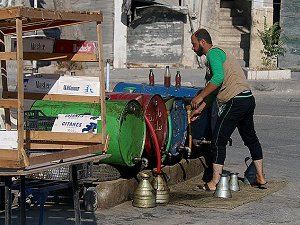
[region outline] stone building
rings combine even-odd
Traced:
[[[269,26],[273,23],[273,19],[280,22],[285,36],[289,37],[286,56],[280,58],[279,65],[283,67],[294,68],[299,64],[299,31],[297,27],[300,17],[297,13],[300,6],[296,0],[181,0],[116,0],[112,1],[102,0],[37,0],[39,7],[61,10],[102,10],[104,16],[103,31],[104,57],[111,60],[115,68],[138,67],[161,67],[167,65],[177,67],[196,68],[201,65],[201,61],[196,57],[191,48],[190,37],[191,33],[200,27],[205,28],[212,34],[214,44],[225,48],[232,52],[239,60],[242,66],[259,67],[261,63],[261,54],[262,44],[257,34],[258,30],[262,30],[265,18]],[[46,31],[46,35],[58,38],[81,39],[93,40],[96,36],[94,26],[91,24]],[[35,0],[1,0],[0,6],[18,5],[33,6]]]

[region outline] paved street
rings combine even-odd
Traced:
[[[161,206],[151,209],[141,209],[132,207],[130,201],[108,210],[99,210],[94,213],[82,212],[82,224],[92,225],[109,224],[125,225],[140,224],[146,225],[155,224],[171,225],[176,224],[231,224],[235,225],[244,224],[300,224],[300,168],[299,164],[300,156],[299,150],[300,146],[300,93],[280,92],[271,91],[269,92],[262,92],[256,91],[255,94],[257,102],[257,106],[255,119],[257,132],[264,149],[265,163],[265,171],[266,175],[269,180],[284,180],[289,182],[286,188],[257,201],[244,205],[232,210],[220,210],[184,207],[172,206]],[[245,156],[249,155],[247,150],[243,145],[237,133],[233,134],[233,146],[228,148],[228,155],[225,169],[243,174],[245,167],[243,160]],[[55,206],[49,208],[46,212],[46,218],[45,225],[68,225],[74,224],[72,206]],[[38,208],[31,208],[28,212],[28,224],[33,225],[38,224]],[[4,224],[4,214],[0,213],[0,224]],[[14,225],[17,221],[18,211],[14,211]]]

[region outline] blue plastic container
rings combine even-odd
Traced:
[[[171,136],[169,152],[172,156],[177,156],[179,153],[179,149],[180,147],[185,145],[185,143],[187,135],[187,128],[188,124],[187,119],[187,112],[185,108],[185,106],[183,98],[177,98],[174,97],[170,98],[165,98],[166,103],[168,111],[170,112],[171,121],[172,121],[171,127],[171,132],[172,132]],[[168,132],[170,132],[169,129]]]

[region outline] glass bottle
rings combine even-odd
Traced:
[[[166,66],[166,68],[164,76],[164,86],[166,87],[170,87],[171,85],[171,77],[170,70],[169,66]]]
[[[149,78],[149,86],[154,86],[154,74],[152,69],[150,69]]]
[[[177,71],[175,78],[175,86],[176,88],[180,88],[181,86],[181,78],[180,71]]]

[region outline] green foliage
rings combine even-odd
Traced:
[[[281,27],[280,27],[278,22],[274,23],[272,26],[268,27],[266,23],[266,19],[265,18],[264,26],[264,30],[262,31],[258,31],[258,35],[260,38],[263,44],[264,49],[260,51],[263,53],[262,61],[263,69],[271,70],[277,68],[277,61],[279,55],[283,56],[285,52],[284,42],[281,38],[281,31],[282,33]]]

